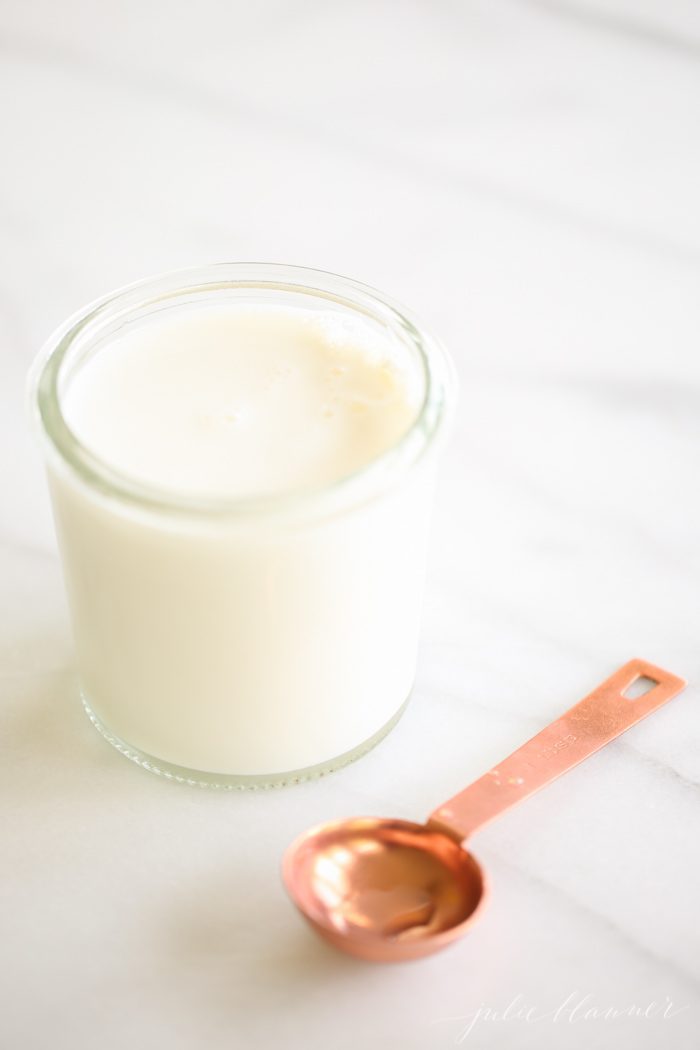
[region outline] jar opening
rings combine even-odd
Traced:
[[[50,337],[30,374],[30,410],[46,440],[53,462],[108,499],[125,502],[145,510],[199,516],[239,516],[301,509],[315,511],[362,501],[392,486],[431,447],[453,404],[456,384],[450,361],[438,342],[421,330],[409,313],[373,289],[348,279],[320,271],[284,265],[227,263],[181,271],[142,281],[111,294],[78,312]],[[289,488],[259,495],[205,495],[189,493],[144,482],[114,468],[78,437],[68,424],[63,409],[65,393],[86,362],[108,344],[156,319],[206,307],[233,303],[299,307],[334,312],[339,318],[351,316],[376,329],[409,362],[420,387],[413,421],[397,441],[352,472],[322,485]]]

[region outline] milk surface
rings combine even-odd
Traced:
[[[84,695],[92,710],[113,735],[159,762],[207,774],[280,778],[291,772],[327,765],[366,742],[392,719],[409,694],[414,675],[433,471],[428,457],[388,489],[337,513],[298,515],[291,521],[275,514],[185,515],[142,509],[106,495],[65,470],[51,467],[50,480]],[[153,319],[130,333],[113,336],[70,377],[63,399],[64,417],[81,442],[117,471],[171,493],[248,497],[327,486],[370,463],[399,440],[417,416],[418,397],[388,341],[340,318],[292,308],[232,306]]]
[[[63,408],[66,421],[81,441],[111,466],[145,483],[191,494],[251,496],[326,485],[359,469],[398,440],[417,414],[407,379],[381,342],[359,324],[349,328],[342,318],[296,309],[241,307],[196,312],[183,318],[158,321],[109,343],[79,372],[69,387]]]

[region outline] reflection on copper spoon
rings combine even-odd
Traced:
[[[641,660],[630,660],[595,690],[498,765],[433,812],[425,824],[382,818],[353,818],[312,828],[290,846],[283,859],[283,878],[290,897],[315,930],[335,946],[355,956],[376,961],[399,961],[431,954],[464,934],[480,913],[487,895],[486,881],[479,864],[463,846],[472,833],[569,770],[679,693],[687,683],[682,679]]]

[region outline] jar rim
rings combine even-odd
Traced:
[[[53,332],[40,351],[30,371],[28,383],[29,412],[53,458],[102,496],[149,511],[198,517],[244,517],[292,510],[321,511],[360,502],[388,488],[424,455],[442,429],[456,400],[457,380],[452,361],[440,342],[423,330],[408,309],[366,284],[322,270],[285,264],[223,262],[171,271],[126,285],[81,308]],[[398,440],[352,473],[323,484],[255,495],[194,495],[145,483],[117,469],[95,454],[70,428],[62,412],[59,382],[62,366],[78,338],[98,328],[101,323],[141,308],[187,295],[229,288],[255,288],[308,294],[331,301],[383,323],[416,351],[425,377],[422,402],[409,428]]]

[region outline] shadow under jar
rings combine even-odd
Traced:
[[[230,787],[278,785],[332,770],[367,751],[396,723],[413,683],[437,448],[454,400],[455,379],[446,353],[405,310],[366,286],[323,272],[282,265],[222,264],[142,281],[85,308],[49,339],[30,376],[30,406],[44,440],[50,488],[73,626],[83,701],[94,724],[121,752],[152,771],[194,784]]]

